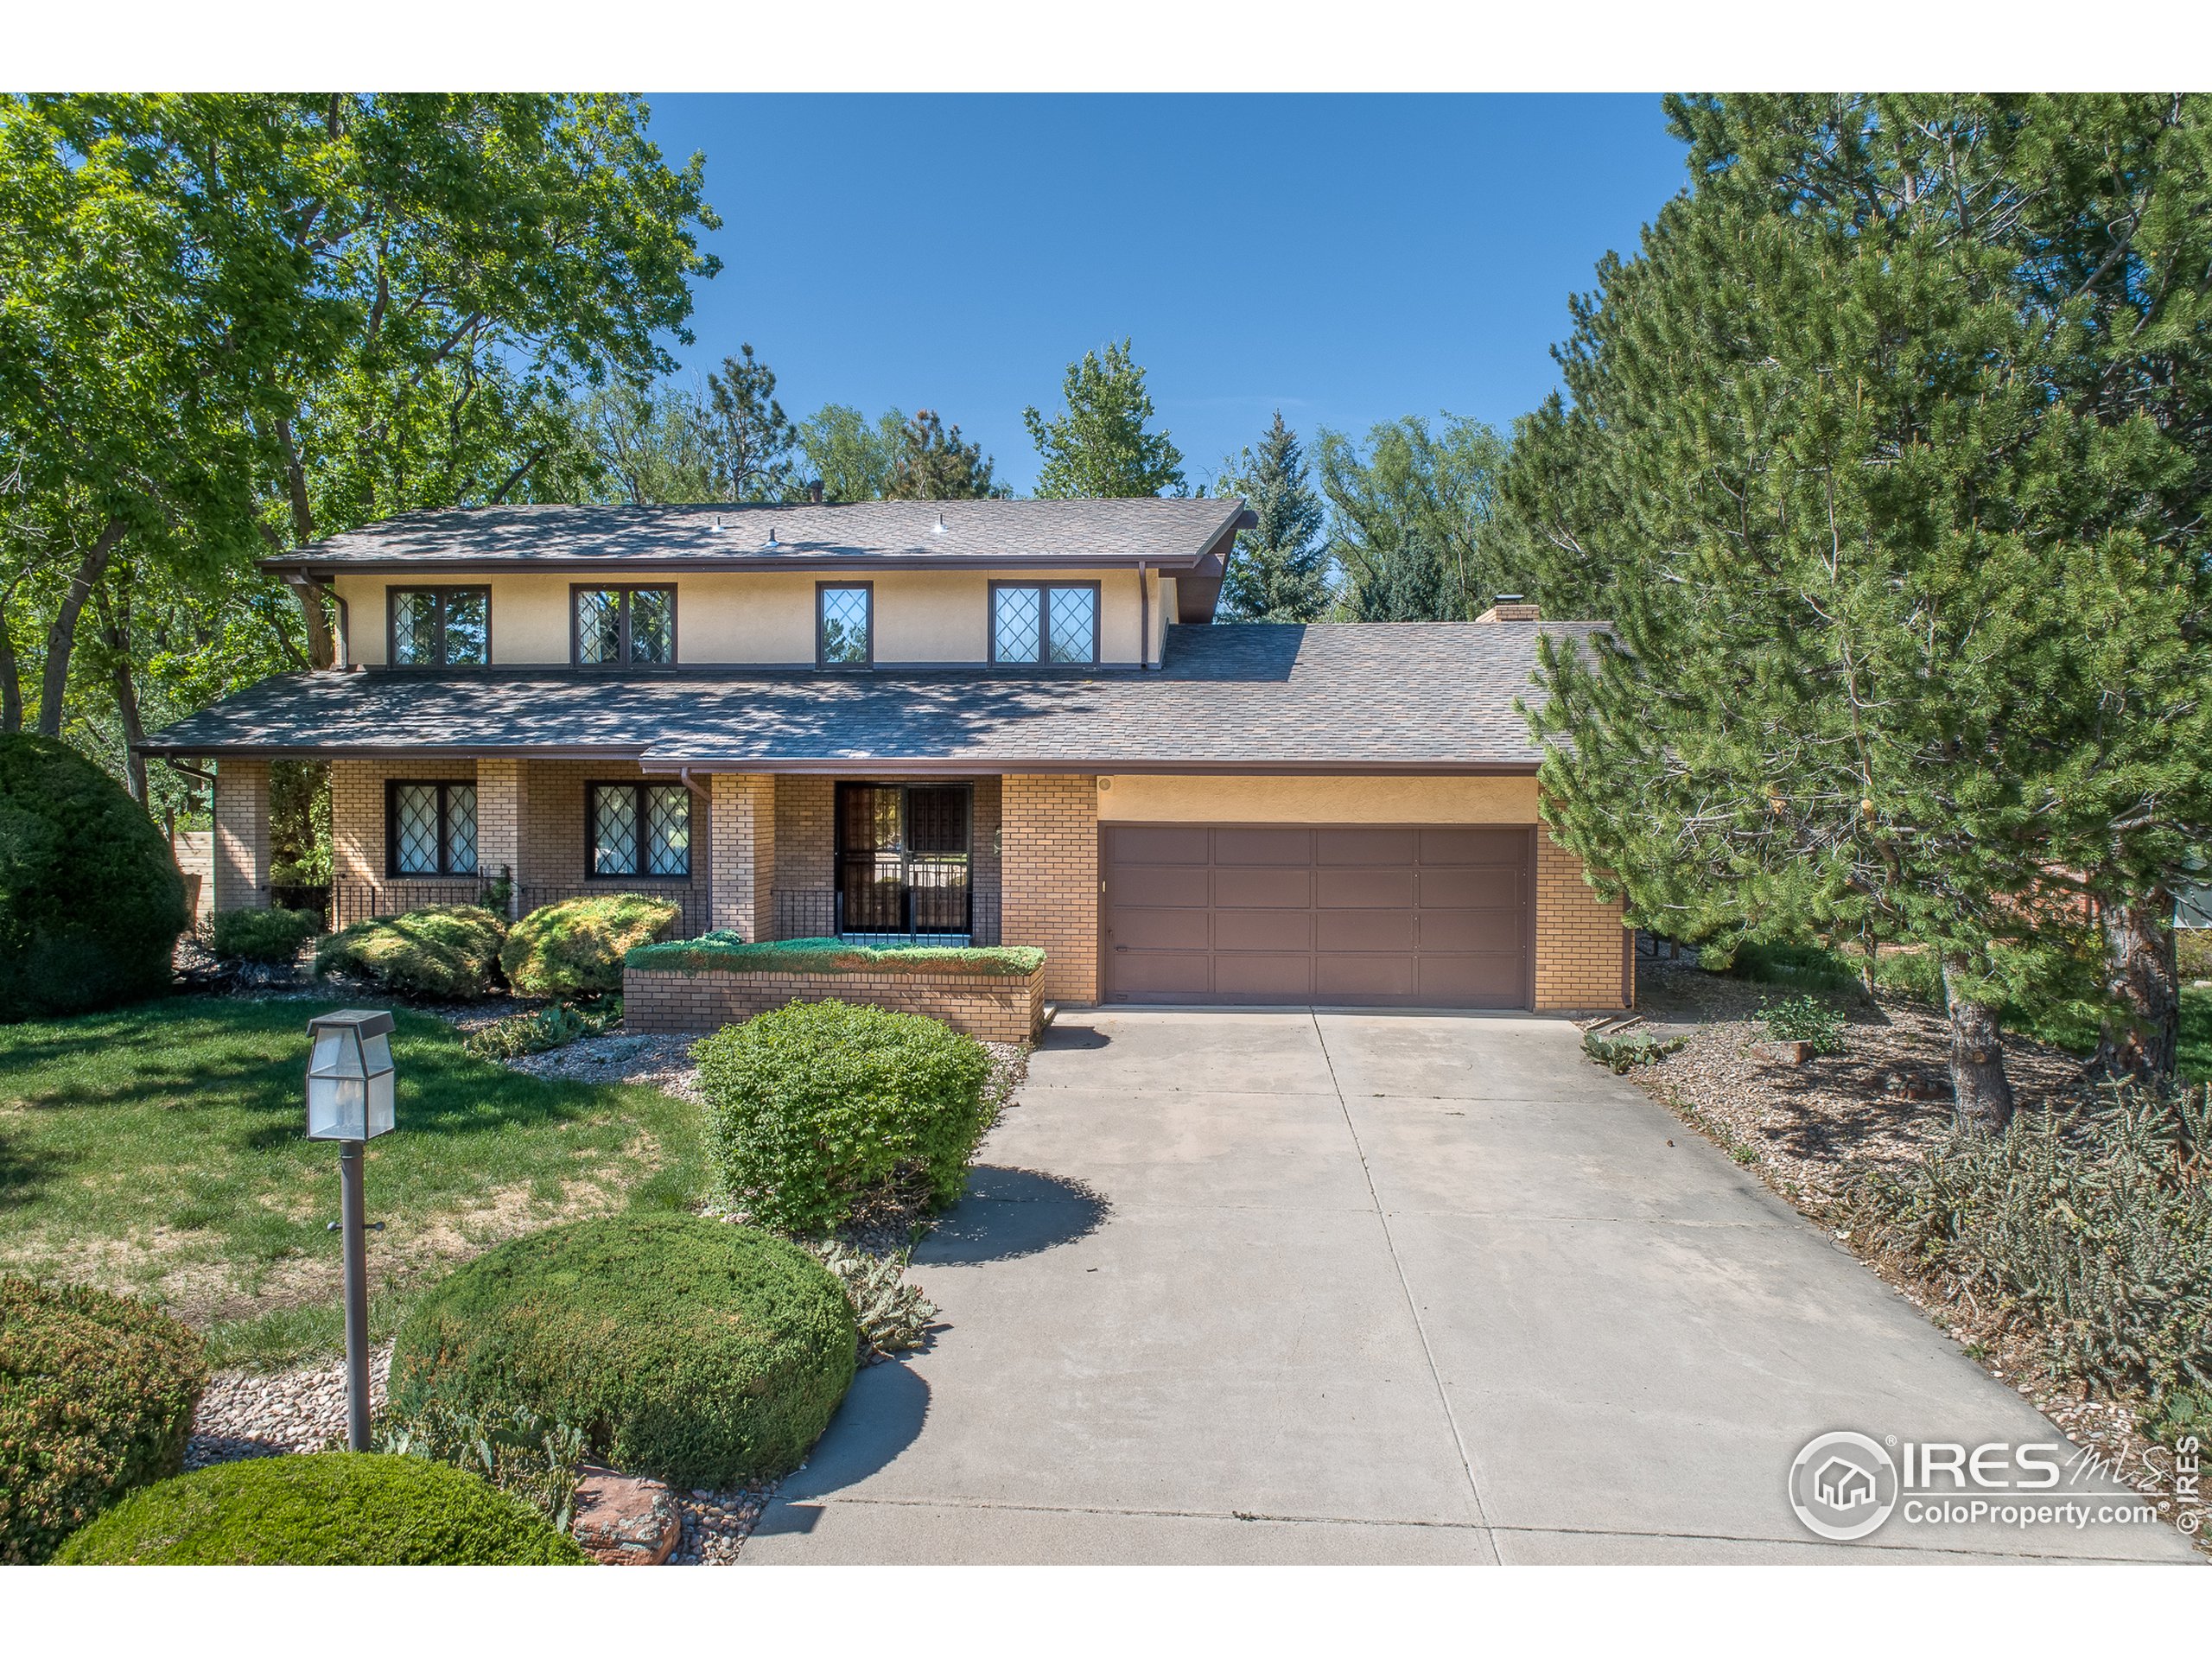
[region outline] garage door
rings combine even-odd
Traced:
[[[1103,947],[1108,1000],[1146,1002],[1522,1007],[1532,1003],[1530,917],[1532,833],[1524,828],[1127,825],[1107,828],[1103,849]]]

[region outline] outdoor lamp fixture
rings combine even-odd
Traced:
[[[394,1128],[394,1068],[388,1042],[395,1023],[389,1011],[343,1010],[311,1020],[307,1084],[307,1137],[339,1141],[348,1388],[348,1440],[350,1450],[365,1452],[370,1446],[365,1232],[362,1180],[364,1142]]]

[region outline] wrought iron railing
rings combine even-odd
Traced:
[[[919,888],[894,914],[888,906],[860,918],[849,915],[836,889],[778,889],[772,906],[772,937],[778,939],[842,937],[863,942],[960,938],[976,944],[995,945],[1001,940],[1001,907],[997,893],[972,892],[956,910],[947,895],[929,894]]]

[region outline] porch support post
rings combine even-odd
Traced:
[[[267,907],[270,903],[270,766],[266,760],[225,757],[217,762],[213,792],[212,849],[213,909],[219,911]]]
[[[476,764],[478,872],[486,881],[497,880],[504,869],[513,880],[506,909],[511,920],[522,915],[523,864],[521,842],[527,815],[527,785],[524,761],[506,759],[480,759]]]
[[[775,860],[775,779],[773,775],[721,772],[709,774],[709,818],[712,925],[734,931],[748,944],[767,938],[773,926],[773,874]]]

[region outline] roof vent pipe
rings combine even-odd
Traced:
[[[777,538],[774,524],[772,521],[768,528],[766,538],[763,545],[765,550],[773,550],[779,549],[780,545]]]
[[[941,507],[936,514],[932,534],[946,534],[948,527]]]

